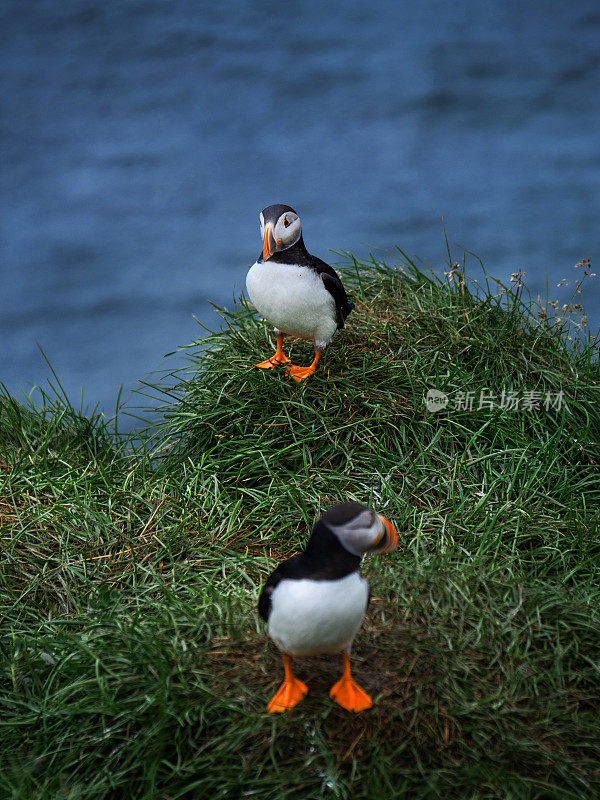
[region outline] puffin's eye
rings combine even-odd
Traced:
[[[290,220],[286,217],[284,220],[284,226],[287,228],[290,224]]]

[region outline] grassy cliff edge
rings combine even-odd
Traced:
[[[84,416],[59,397],[44,396],[42,408],[0,396],[0,586],[3,614],[0,630],[0,795],[12,798],[152,798],[251,797],[428,798],[594,798],[600,795],[600,435],[598,346],[588,334],[571,337],[569,326],[526,298],[519,278],[509,287],[473,284],[455,263],[440,282],[399,253],[396,265],[345,257],[339,268],[357,307],[309,382],[299,386],[280,369],[267,374],[251,366],[271,353],[269,331],[242,299],[233,311],[222,311],[224,326],[188,347],[189,367],[146,387],[158,425],[142,435],[121,436],[99,415]],[[276,562],[298,550],[320,509],[343,498],[371,504],[394,522],[401,536],[398,553],[364,562],[375,599],[356,642],[355,676],[376,700],[374,710],[353,716],[331,703],[326,691],[339,675],[337,658],[301,659],[297,672],[312,690],[295,711],[273,718],[264,710],[281,676],[279,660],[254,612],[261,583]],[[447,397],[446,407],[428,411],[426,396],[431,389]],[[310,346],[293,343],[294,363],[310,363]]]

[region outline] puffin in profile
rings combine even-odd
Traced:
[[[315,524],[304,551],[280,564],[267,579],[258,601],[259,615],[267,622],[268,634],[282,653],[286,679],[267,706],[270,713],[283,712],[293,707],[306,695],[309,688],[292,673],[292,657],[341,652],[343,671],[342,678],[331,688],[330,695],[335,702],[350,711],[360,711],[372,707],[372,699],[352,680],[350,668],[350,652],[352,643],[365,615],[369,599],[369,585],[359,572],[362,556],[366,553],[384,554],[397,549],[398,535],[394,527],[385,517],[356,502],[346,502],[335,505],[325,512]]]
[[[300,220],[296,212],[288,205],[276,204],[263,209],[259,217],[263,247],[262,252],[247,274],[246,285],[250,300],[262,316],[274,325],[277,346],[275,354],[265,361],[254,366],[267,370],[281,364],[286,365],[289,373],[296,381],[302,381],[314,373],[321,354],[338,329],[343,329],[345,320],[355,305],[347,296],[341,280],[333,268],[320,259],[308,253],[303,240]],[[314,341],[315,357],[310,367],[293,366],[283,351],[282,344],[285,334]]]

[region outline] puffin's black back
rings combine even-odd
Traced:
[[[336,581],[356,571],[360,568],[361,557],[354,555],[344,548],[337,536],[328,528],[325,519],[334,525],[340,525],[356,516],[366,507],[356,503],[345,503],[335,506],[327,512],[315,523],[304,551],[281,563],[269,576],[259,597],[258,610],[261,617],[267,622],[271,606],[271,594],[279,582],[283,579],[299,580],[303,579]]]

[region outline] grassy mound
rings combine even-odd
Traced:
[[[142,436],[118,437],[100,416],[85,417],[63,401],[45,398],[43,408],[22,405],[6,395],[0,399],[0,588],[4,610],[0,682],[0,791],[13,798],[355,797],[592,798],[600,793],[600,625],[598,576],[600,561],[600,438],[598,350],[589,336],[570,341],[568,328],[523,298],[522,287],[475,287],[454,265],[442,283],[403,260],[403,269],[348,258],[340,270],[357,307],[311,379],[300,386],[279,369],[266,373],[251,366],[272,353],[269,332],[244,302],[222,315],[226,325],[188,348],[189,368],[147,388],[162,422]],[[345,498],[370,504],[392,519],[401,535],[399,552],[364,563],[375,597],[356,645],[355,674],[377,701],[372,711],[353,716],[333,705],[326,694],[340,672],[337,658],[299,660],[298,673],[312,691],[289,715],[270,717],[264,707],[282,677],[278,655],[267,641],[254,609],[261,583],[277,561],[297,551],[320,509]],[[449,403],[434,414],[425,403],[429,389],[445,393]],[[308,364],[313,354],[305,343],[292,343],[293,363]]]

